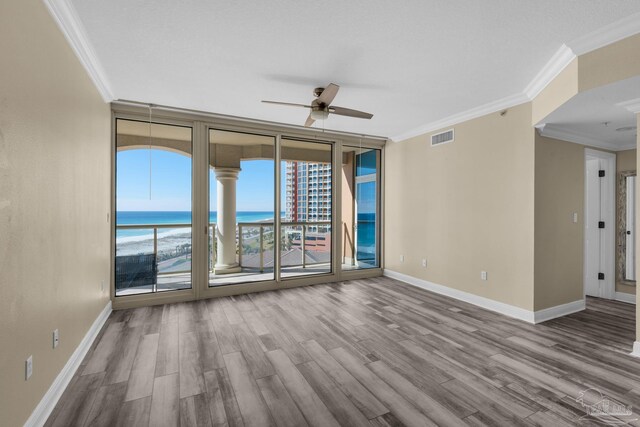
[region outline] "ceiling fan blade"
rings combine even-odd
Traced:
[[[317,99],[319,103],[327,105],[331,104],[337,93],[340,87],[335,84],[331,83],[326,87],[325,87],[322,93]]]
[[[312,106],[308,105],[293,103],[283,102],[273,101],[263,100],[260,102],[266,103],[279,105],[292,106],[303,107],[308,108],[312,108],[310,107]]]
[[[367,119],[371,119],[373,116],[373,114],[368,113],[352,109],[342,107],[333,106],[329,107],[329,112],[333,114],[344,116],[359,118]]]
[[[304,126],[307,127],[308,127],[312,126],[315,121],[311,116],[312,115],[309,115],[306,121]]]

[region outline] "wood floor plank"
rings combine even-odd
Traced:
[[[118,417],[114,426],[125,427],[137,426],[144,427],[149,425],[149,421],[151,404],[151,395],[137,400],[125,401],[119,409]]]
[[[407,425],[413,426],[414,425],[434,426],[438,425],[424,415],[370,370],[366,367],[356,358],[342,348],[329,350],[330,354],[340,363],[357,379],[386,406],[390,408],[393,415]]]
[[[224,367],[224,361],[223,357],[216,334],[210,319],[208,317],[197,322],[195,328],[198,340],[199,352],[201,356],[202,368],[204,372]]]
[[[287,390],[302,412],[310,426],[339,426],[337,421],[317,394],[305,379],[288,357],[284,351],[279,349],[266,353],[269,359],[273,365]]]
[[[179,372],[179,328],[177,320],[177,313],[175,313],[176,318],[176,322],[166,322],[161,325],[160,329],[155,371],[155,377],[163,376]]]
[[[216,385],[219,389],[225,411],[226,421],[230,427],[239,426],[243,426],[244,424],[232,384],[226,368],[222,369],[218,369],[214,371],[216,378]],[[212,421],[219,418],[212,415]]]
[[[199,394],[180,399],[180,427],[207,427],[212,425],[207,399],[204,394]]]
[[[45,423],[45,427],[56,427],[81,426],[85,423],[94,402],[96,396],[105,376],[104,372],[99,373],[80,376],[70,387],[69,392],[64,395],[58,403],[61,409]]]
[[[125,401],[135,400],[144,397],[151,396],[153,390],[155,369],[156,365],[156,359],[158,348],[159,334],[142,335],[143,336],[138,348],[133,364],[128,382],[128,388],[125,397]]]
[[[167,427],[176,426],[179,421],[179,377],[177,372],[166,376],[156,377],[154,380],[149,423],[150,426]]]
[[[179,363],[180,391],[180,398],[201,394],[205,392],[204,375],[203,376],[201,357],[199,350],[197,334],[193,332],[180,333]]]
[[[218,370],[213,370],[204,373],[205,380],[206,392],[212,425],[215,427],[229,425],[226,413],[223,392],[218,375]]]
[[[92,406],[86,421],[85,425],[94,427],[110,427],[116,424],[119,412],[123,402],[127,386],[125,382],[101,386],[96,395]]]
[[[256,379],[272,375],[275,373],[271,364],[266,356],[259,340],[250,329],[246,323],[243,322],[234,324],[234,331],[239,345],[250,369]]]
[[[324,349],[316,341],[308,341],[302,344],[302,345],[318,364],[335,382],[342,391],[359,409],[367,418],[371,419],[389,412],[387,408]]]
[[[277,425],[283,427],[302,427],[308,425],[304,417],[290,396],[280,379],[277,375],[261,378],[256,381],[264,399]]]
[[[267,406],[262,399],[260,391],[254,379],[250,369],[246,361],[241,352],[225,354],[224,358],[229,377],[245,426],[275,426]]]
[[[113,357],[110,358],[106,369],[105,384],[113,384],[128,381],[143,330],[143,326],[136,326],[132,327],[123,327],[117,347],[117,350],[113,352]]]
[[[83,371],[83,375],[99,373],[105,371],[111,358],[118,347],[118,343],[120,339],[120,335],[124,325],[120,322],[112,322],[109,323],[96,348],[91,354],[89,359]]]
[[[453,413],[438,402],[422,392],[409,381],[393,370],[381,361],[377,361],[367,365],[368,368],[405,398],[417,408],[418,408],[433,420],[440,425],[455,426],[464,426],[465,424]]]
[[[312,361],[302,364],[296,366],[329,410],[340,425],[366,427],[369,425],[368,420],[340,390],[337,386],[324,372],[317,363]]]

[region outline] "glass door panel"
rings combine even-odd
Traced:
[[[348,270],[374,268],[379,267],[379,235],[380,229],[379,214],[380,208],[379,181],[380,150],[373,149],[343,146],[342,183],[342,213],[343,241],[341,246],[342,254],[342,270]]]
[[[275,138],[270,136],[211,129],[209,135],[209,287],[269,280],[274,280],[274,262],[275,240],[274,230],[275,192],[275,162],[274,158]]]
[[[332,273],[332,227],[332,144],[283,138],[281,144],[281,204],[284,208],[284,218],[281,223],[281,246],[280,257],[281,269],[280,276],[283,278]]]
[[[186,127],[119,119],[116,122],[116,201],[115,294],[119,296],[167,291],[191,288],[191,252],[192,242],[191,221],[192,199],[192,128]]]

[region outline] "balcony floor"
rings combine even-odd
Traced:
[[[209,274],[209,286],[212,287],[254,282],[273,280],[274,278],[273,268],[266,268],[261,272],[255,268],[243,268],[241,272],[229,274]],[[178,272],[180,273],[161,274],[158,278],[157,292],[163,292],[191,288],[191,273]],[[281,277],[288,278],[321,274],[326,274],[331,271],[329,263],[325,264],[318,264],[305,267],[299,266],[283,267]],[[122,296],[155,292],[152,285],[133,287],[117,290],[116,296]],[[348,263],[342,263],[342,271],[350,271],[365,268],[371,268],[374,266],[361,263],[359,267]]]

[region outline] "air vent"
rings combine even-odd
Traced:
[[[443,144],[451,142],[454,140],[454,130],[452,129],[441,133],[432,135],[431,138],[431,146],[434,146]]]

